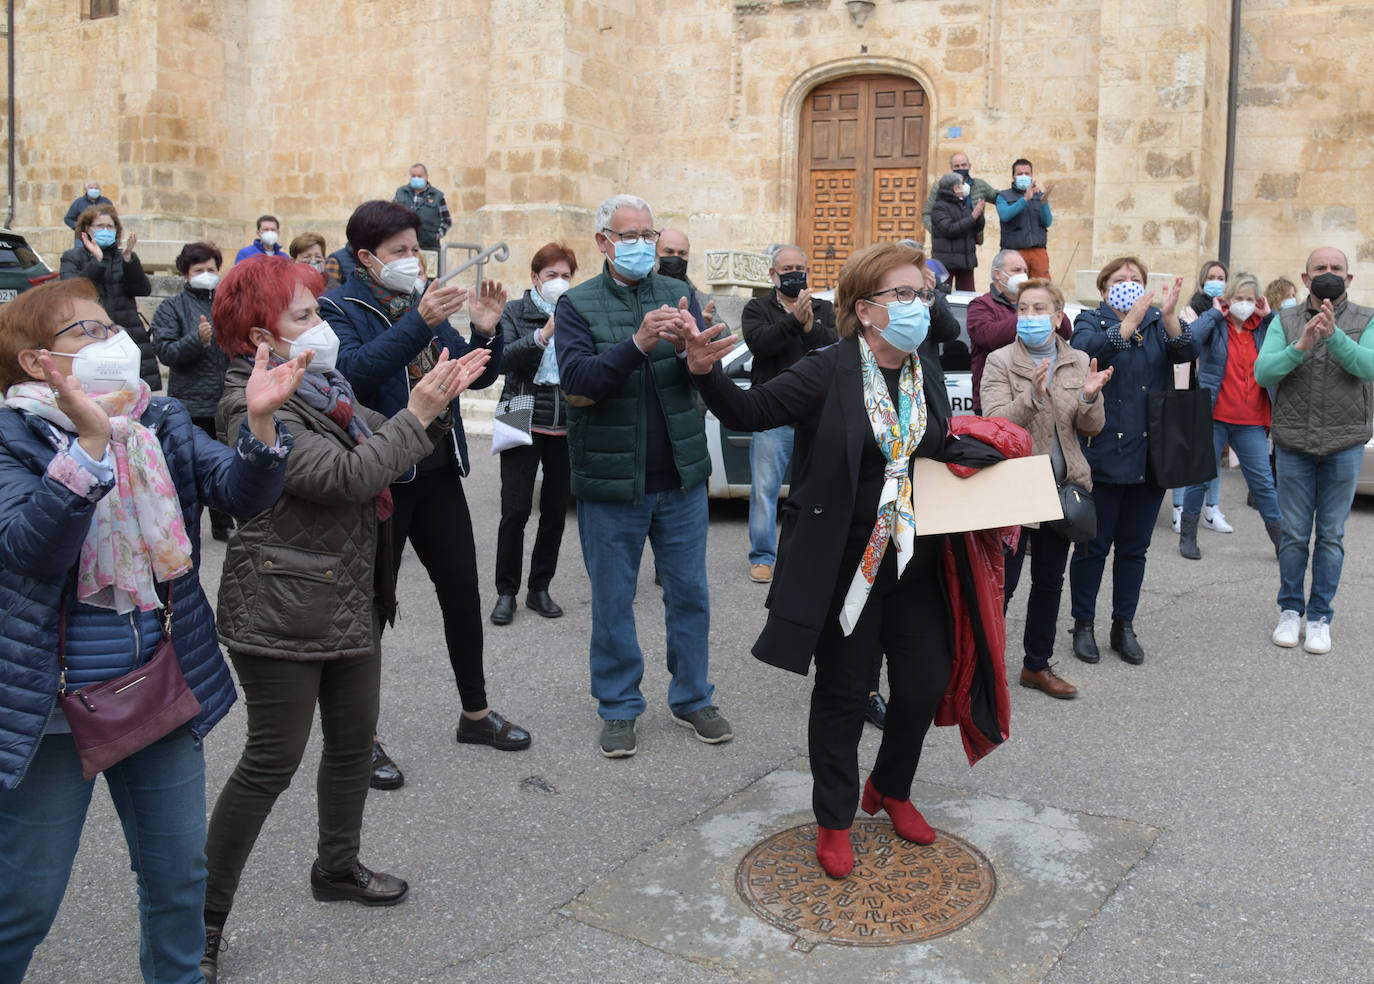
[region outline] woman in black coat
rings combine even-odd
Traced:
[[[541,463],[544,471],[540,503],[540,518],[532,554],[526,606],[547,619],[564,614],[547,592],[556,569],[570,495],[570,463],[567,438],[567,405],[558,386],[553,337],[553,311],[559,297],[568,289],[578,266],[574,252],[563,244],[551,242],[537,250],[531,262],[532,286],[523,296],[506,304],[499,323],[503,344],[502,366],[506,372],[499,407],[513,400],[532,404],[531,443],[501,449],[501,518],[498,530],[495,578],[498,598],[489,619],[498,626],[513,621],[522,570],[525,527],[532,511],[535,477]]]
[[[97,204],[85,210],[78,219],[74,233],[81,244],[63,252],[60,263],[60,277],[63,281],[84,276],[96,286],[99,302],[114,323],[122,327],[137,344],[141,353],[140,376],[154,392],[161,389],[161,374],[149,334],[138,311],[135,298],[151,295],[151,284],[133,248],[138,238],[132,231],[125,237],[115,206],[111,204]]]
[[[985,225],[984,202],[980,200],[970,209],[967,204],[965,186],[962,177],[957,174],[948,174],[939,179],[937,197],[931,212],[932,238],[932,257],[944,264],[954,277],[955,287],[960,290],[974,291],[973,272],[977,264],[976,247]]]
[[[191,416],[193,423],[212,438],[216,437],[215,417],[229,358],[216,341],[211,318],[212,306],[222,261],[221,251],[210,242],[193,242],[183,247],[175,261],[176,268],[187,281],[182,290],[164,300],[155,311],[152,321],[152,342],[158,357],[169,369],[168,395],[181,401]],[[215,509],[210,510],[213,539],[224,541],[233,527],[232,516]]]
[[[731,337],[712,342],[686,329],[688,366],[708,406],[729,427],[750,432],[790,424],[796,427],[791,493],[782,513],[778,562],[768,598],[769,617],[753,651],[760,660],[805,674],[814,654],[816,673],[808,725],[814,808],[818,820],[817,858],[830,877],[845,878],[854,868],[849,830],[858,804],[858,751],[874,658],[886,652],[891,695],[881,747],[861,800],[865,812],[887,811],[899,836],[922,845],[934,842],[935,832],[910,802],[911,786],[925,736],[944,694],[951,671],[950,611],[940,572],[942,536],[914,536],[909,476],[912,459],[942,455],[951,412],[940,366],[934,358],[914,355],[927,334],[934,291],[925,284],[921,250],[886,242],[854,255],[841,271],[836,301],[838,343],[808,355],[773,379],[743,392],[713,364],[731,348]]]

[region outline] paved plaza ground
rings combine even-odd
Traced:
[[[223,984],[386,982],[603,982],[607,984],[726,984],[730,982],[1178,982],[1357,982],[1374,980],[1374,794],[1371,790],[1374,678],[1374,500],[1359,500],[1347,528],[1347,556],[1328,657],[1272,647],[1278,565],[1238,473],[1226,472],[1221,497],[1236,534],[1200,533],[1203,561],[1182,560],[1162,510],[1136,626],[1149,658],[1134,668],[1105,651],[1109,588],[1099,602],[1100,665],[1077,663],[1062,632],[1057,667],[1082,693],[1067,703],[1012,685],[1012,739],[970,770],[954,729],[931,731],[912,796],[935,825],[978,851],[996,873],[996,891],[982,913],[946,937],[889,948],[804,944],[742,903],[733,874],[756,843],[809,820],[805,729],[810,681],[757,663],[748,652],[763,619],[764,588],[747,581],[747,510],[740,504],[713,505],[708,551],[712,597],[711,649],[718,704],[735,726],[735,741],[710,748],[671,722],[666,705],[662,607],[646,561],[635,608],[647,665],[637,756],[609,762],[595,748],[599,723],[588,690],[589,589],[571,513],[553,595],[568,614],[550,622],[521,607],[513,626],[486,629],[487,686],[494,708],[533,731],[533,747],[517,754],[454,743],[458,702],[430,585],[412,554],[401,571],[402,621],[386,636],[380,733],[408,779],[403,789],[369,796],[362,860],[410,880],[409,900],[390,910],[313,902],[309,890],[318,742],[268,822],[244,876],[220,965]],[[64,907],[27,978],[37,984],[138,980],[135,884],[107,793],[100,782]],[[476,528],[485,609],[489,609],[499,496],[498,465],[477,437],[467,492]],[[208,795],[212,803],[240,752],[245,720],[240,704],[207,740]],[[1016,679],[1024,598],[1015,600],[1009,621],[1008,672]],[[224,550],[206,536],[203,577],[213,599]],[[880,734],[868,727],[860,759],[869,766]]]

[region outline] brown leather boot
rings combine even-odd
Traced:
[[[1061,678],[1049,667],[1039,671],[1032,671],[1027,668],[1023,667],[1020,674],[1020,683],[1023,687],[1039,690],[1054,698],[1063,699],[1070,699],[1077,695],[1077,688]]]

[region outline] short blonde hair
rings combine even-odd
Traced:
[[[1026,281],[1021,284],[1018,291],[1017,300],[1026,292],[1034,289],[1045,290],[1051,295],[1056,311],[1063,311],[1065,303],[1065,298],[1061,289],[1052,281],[1046,278],[1034,278]]]
[[[863,332],[855,307],[856,301],[869,299],[879,288],[884,276],[897,267],[911,265],[924,270],[925,255],[922,249],[897,243],[881,243],[869,247],[850,257],[839,274],[835,305],[837,324],[837,333],[840,338],[851,338]]]
[[[290,258],[294,260],[301,254],[313,246],[318,246],[322,253],[328,254],[326,242],[322,235],[311,232],[307,232],[298,235],[292,240],[288,248]]]

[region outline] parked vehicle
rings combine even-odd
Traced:
[[[751,435],[725,428],[709,410],[706,414],[706,434],[713,468],[708,481],[708,496],[715,498],[749,498],[751,485],[749,454]],[[969,342],[966,325],[967,305],[979,294],[972,292],[954,291],[945,298],[960,327],[959,343],[947,343],[947,351],[942,353],[941,360],[945,370],[945,381],[954,413],[960,415],[972,413],[972,379],[969,367]],[[752,355],[741,339],[721,364],[726,374],[743,388],[749,388]],[[1065,311],[1071,321],[1082,309],[1081,305],[1068,303]],[[833,301],[833,291],[822,291],[814,296]],[[1374,493],[1374,464],[1369,471],[1371,483],[1370,491]],[[787,484],[783,485],[783,495],[787,494]]]
[[[20,293],[34,286],[57,277],[58,273],[50,269],[37,253],[33,251],[23,236],[6,230],[0,230],[0,304],[14,300]]]

